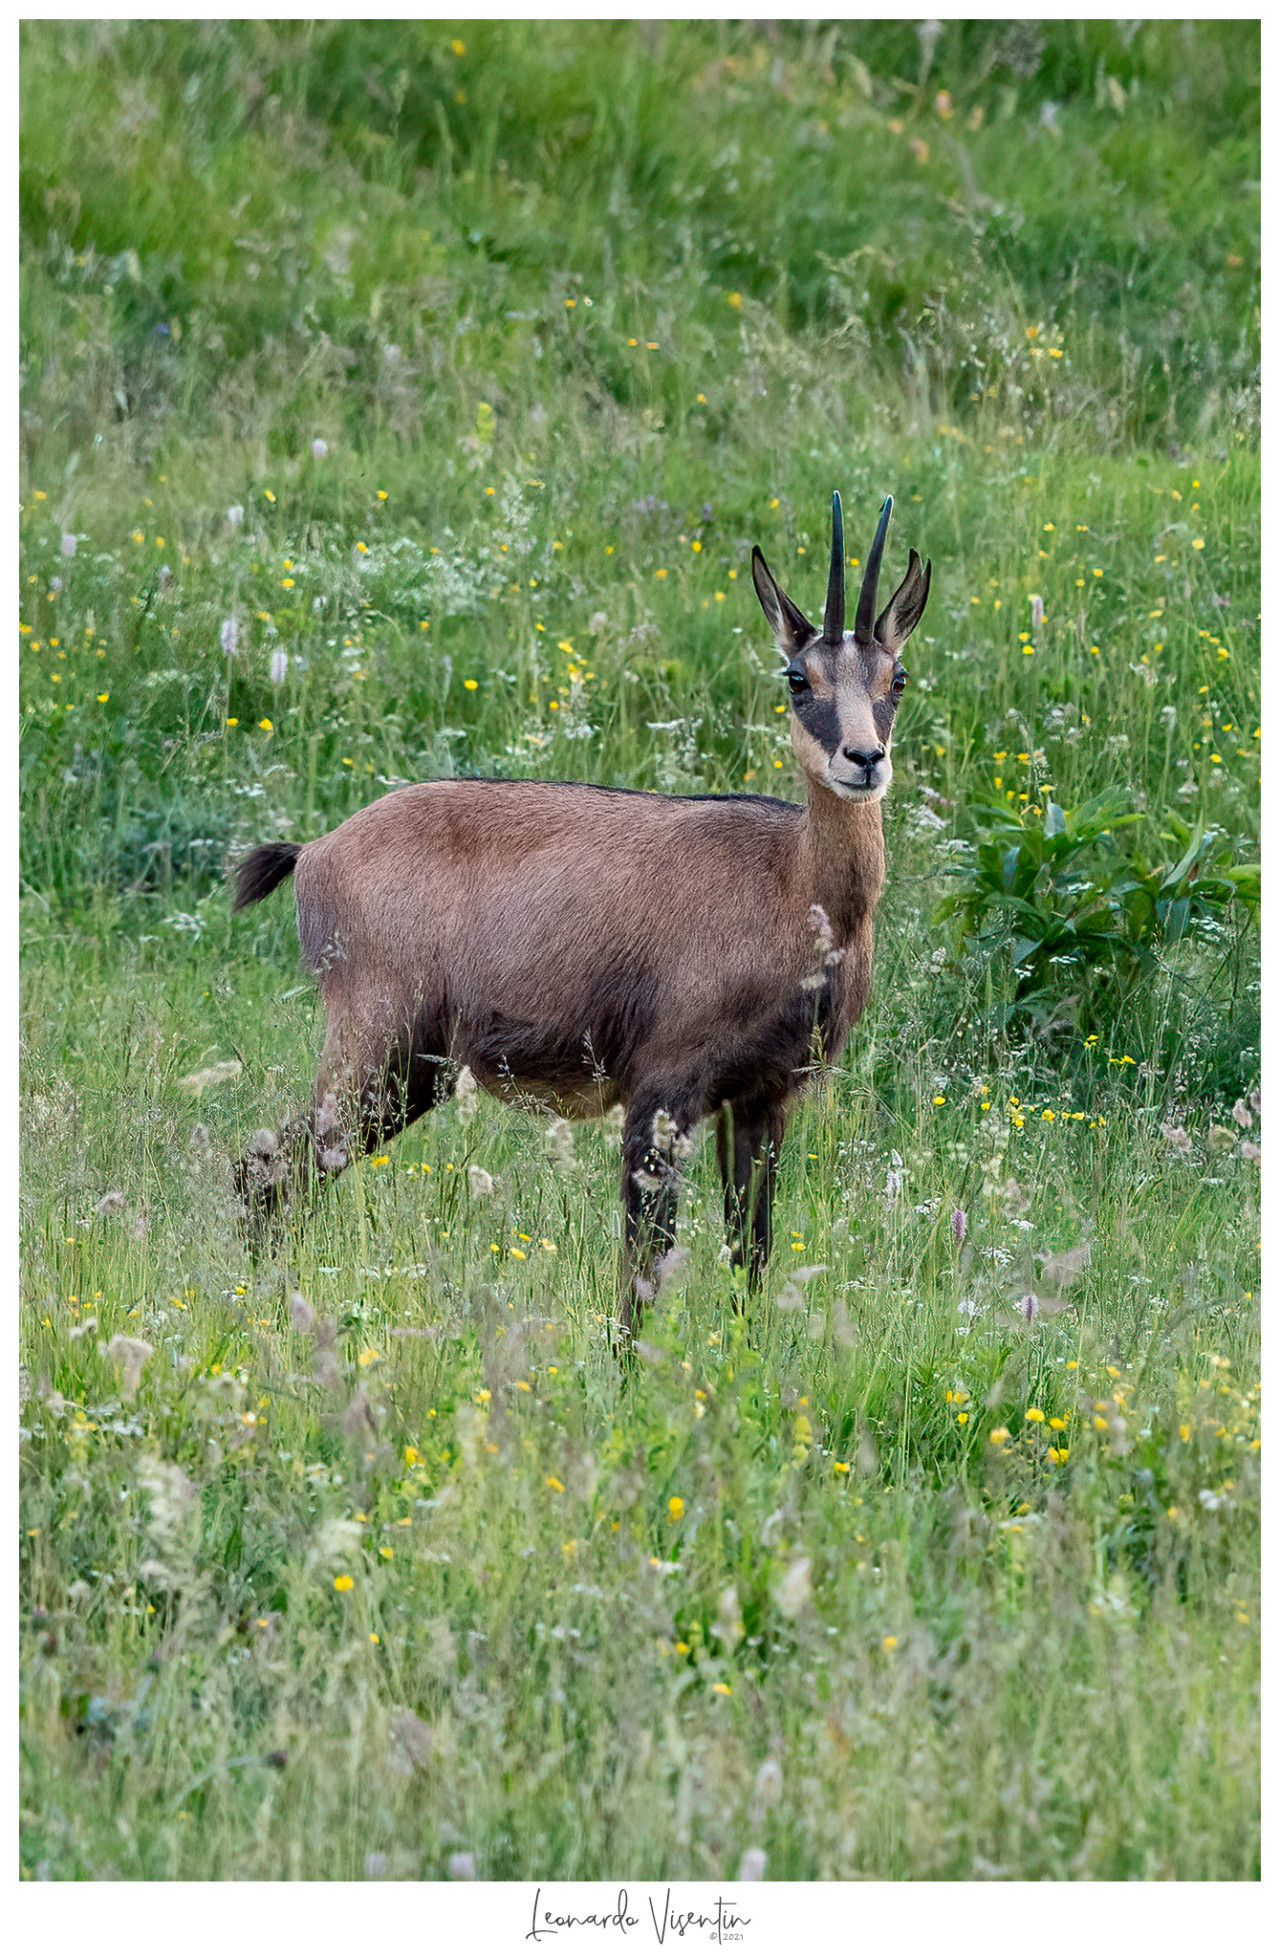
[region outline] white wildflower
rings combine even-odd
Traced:
[[[809,1600],[811,1589],[811,1559],[802,1556],[794,1560],[773,1586],[774,1603],[785,1618],[794,1619],[801,1614]]]
[[[147,1342],[122,1334],[116,1334],[105,1348],[105,1356],[120,1366],[122,1371],[122,1392],[125,1399],[131,1402],[136,1396],[144,1365],[155,1349]]]
[[[289,1313],[290,1323],[293,1329],[301,1333],[312,1332],[316,1322],[316,1315],[308,1300],[299,1292],[294,1292],[289,1299]]]
[[[332,1518],[323,1522],[317,1532],[308,1560],[311,1564],[345,1564],[357,1557],[360,1551],[363,1537],[362,1525],[352,1519]]]
[[[172,1552],[181,1532],[184,1521],[198,1500],[199,1490],[178,1464],[163,1461],[155,1457],[145,1455],[138,1464],[138,1480],[149,1496],[152,1528],[162,1548]]]
[[[677,1278],[687,1263],[690,1251],[686,1245],[673,1245],[669,1251],[659,1260],[655,1268],[656,1287],[659,1291],[667,1283]]]

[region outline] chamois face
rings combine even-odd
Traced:
[[[790,691],[792,747],[806,773],[844,799],[881,798],[892,777],[890,746],[896,705],[908,679],[900,662],[878,643],[862,649],[847,632],[839,648],[827,647],[818,635],[809,647],[790,656],[784,676]]]
[[[928,594],[931,568],[911,549],[907,575],[873,626],[875,582],[891,504],[887,499],[864,579],[855,631],[843,631],[843,533],[838,497],[835,502],[832,568],[824,629],[815,628],[777,585],[757,547],[753,554],[753,580],[783,660],[790,694],[792,747],[810,779],[845,800],[878,800],[884,795],[892,776],[890,748],[896,705],[908,681],[898,653],[921,617]]]

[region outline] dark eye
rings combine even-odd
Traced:
[[[807,675],[802,669],[789,668],[787,672],[787,681],[792,695],[797,696],[809,690],[809,683]]]
[[[891,691],[895,697],[900,697],[905,690],[907,684],[908,676],[904,669],[899,668],[895,671],[891,681]]]

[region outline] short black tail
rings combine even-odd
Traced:
[[[293,842],[272,842],[257,846],[237,867],[233,912],[262,900],[293,872],[302,847]]]

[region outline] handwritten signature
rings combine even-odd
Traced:
[[[681,1939],[691,1932],[704,1933],[715,1943],[739,1942],[750,1919],[737,1911],[732,1901],[717,1897],[713,1911],[673,1908],[670,1888],[664,1893],[660,1912],[651,1896],[645,1897],[653,1932],[660,1947],[665,1944],[668,1934]],[[525,1936],[535,1941],[577,1929],[616,1930],[624,1935],[643,1926],[643,1918],[630,1912],[628,1890],[620,1888],[614,1909],[581,1913],[554,1910],[542,1904],[542,1886],[535,1891],[531,1925]]]

